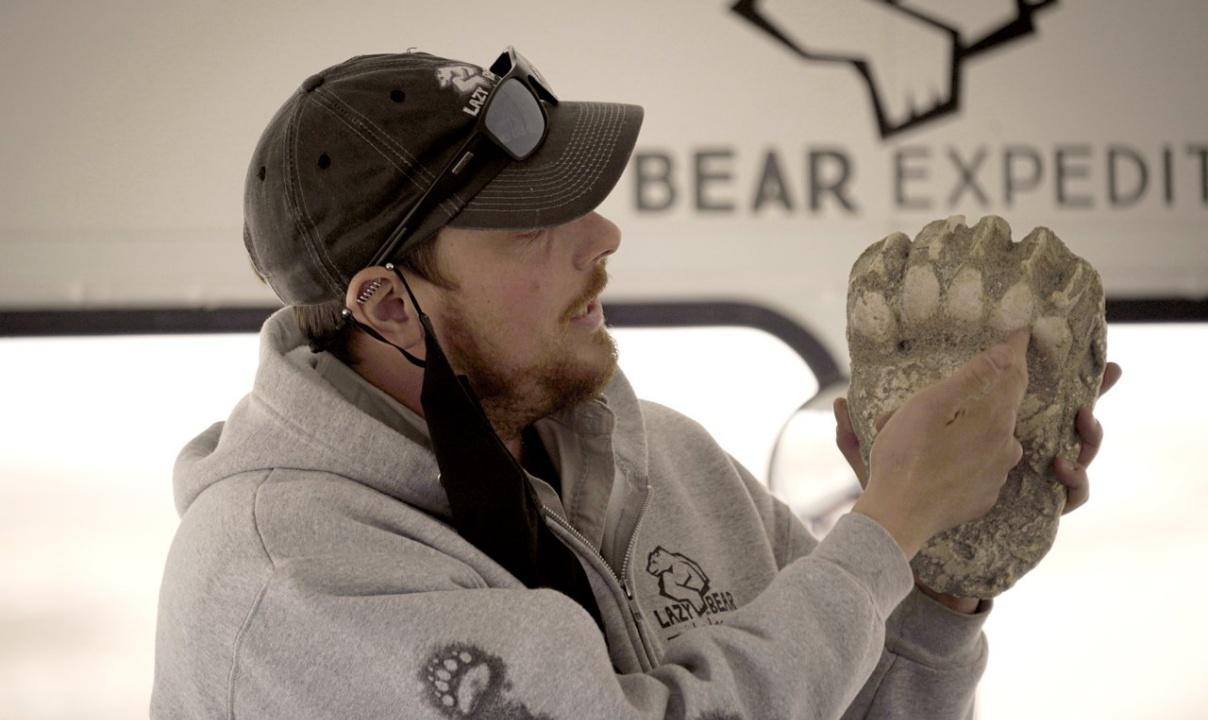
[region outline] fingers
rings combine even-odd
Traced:
[[[1030,338],[1031,332],[1029,328],[1023,327],[1012,331],[1004,342],[1010,349],[1012,362],[1015,360],[1026,361],[1026,353],[1030,343]]]
[[[833,402],[833,409],[836,420],[836,445],[855,473],[862,485],[867,484],[867,469],[861,456],[859,439],[852,426],[847,406],[846,398],[840,397]]]
[[[845,397],[837,397],[833,403],[833,408],[837,424],[837,431],[852,434],[854,430],[850,420],[850,416],[848,411],[847,402]]]
[[[993,395],[1001,395],[1009,403],[1016,406],[1022,401],[1028,382],[1026,354],[1030,338],[1030,329],[1022,328],[1011,333],[1005,341],[976,356],[958,371],[955,377],[962,399],[977,399],[989,394],[1003,382],[1002,392]]]
[[[1085,465],[1074,466],[1062,458],[1055,458],[1054,467],[1057,479],[1067,488],[1067,499],[1062,514],[1066,514],[1076,509],[1088,501],[1090,491],[1088,478]]]
[[[1054,468],[1057,479],[1067,488],[1067,501],[1062,513],[1066,514],[1085,504],[1089,498],[1090,490],[1087,469],[1089,465],[1095,458],[1102,444],[1104,433],[1101,423],[1094,418],[1092,409],[1089,405],[1080,408],[1076,417],[1076,428],[1081,440],[1080,452],[1076,463],[1070,463],[1062,458],[1055,458]],[[1106,385],[1109,389],[1114,381]]]
[[[1076,429],[1081,439],[1081,447],[1077,464],[1084,468],[1094,460],[1102,444],[1104,433],[1101,423],[1094,418],[1092,408],[1084,405],[1078,412],[1076,419]]]
[[[1122,368],[1116,363],[1112,362],[1108,362],[1106,366],[1100,390],[1097,397],[1101,397],[1117,383],[1122,376]]]
[[[1030,328],[1020,328],[1010,334],[1004,344],[1009,349],[1005,355],[1001,349],[992,348],[995,361],[1000,362],[1006,357],[1007,363],[1004,369],[1006,373],[1007,391],[1006,396],[1014,407],[1018,407],[1024,396],[1028,385],[1027,352],[1030,341]]]
[[[1024,450],[1021,442],[1016,438],[1012,438],[1011,444],[1012,452],[1012,459],[1009,466],[1009,469],[1016,467],[1023,458],[1024,454]]]
[[[1005,483],[1010,472],[1014,468],[1021,462],[1025,454],[1022,444],[1017,438],[1012,435],[1004,442],[1001,442],[999,446],[1001,448],[998,455],[998,459],[1002,464],[998,466],[1002,474],[1002,481],[1000,485]]]

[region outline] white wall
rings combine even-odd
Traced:
[[[872,0],[762,0],[756,5],[801,45],[867,62],[886,105],[918,107],[951,98],[958,77],[960,110],[884,139],[878,131],[869,88],[852,63],[804,60],[731,10],[732,0],[511,3],[286,2],[6,1],[0,9],[0,158],[0,308],[172,305],[275,304],[273,296],[252,277],[241,243],[242,180],[258,135],[274,111],[308,74],[357,54],[421,49],[488,64],[506,44],[514,44],[538,65],[563,98],[635,101],[648,111],[637,152],[670,157],[678,200],[665,211],[639,212],[633,168],[603,207],[626,231],[608,299],[718,298],[764,303],[816,331],[841,365],[846,362],[843,332],[846,275],[858,251],[893,230],[916,233],[927,221],[950,214],[1001,214],[1013,224],[1017,240],[1035,225],[1047,225],[1102,272],[1109,297],[1208,295],[1208,261],[1203,230],[1208,214],[1208,87],[1201,76],[1208,63],[1208,3],[1192,0],[1064,0],[1035,11],[1035,32],[954,65],[952,40],[943,30]],[[951,27],[965,45],[1016,16],[1014,0],[912,0],[901,5]],[[848,160],[850,213],[829,195],[809,209],[807,159],[809,152],[834,152]],[[751,208],[769,153],[778,164],[791,209],[771,199],[758,211]],[[707,205],[735,205],[732,211],[696,210],[692,167],[699,154],[704,172],[726,176],[706,182],[701,195]],[[1016,153],[1016,198],[1005,201],[1007,153]],[[1022,190],[1033,151],[1043,174],[1034,190]],[[1118,203],[1109,198],[1109,154],[1116,150]],[[1147,169],[1147,190],[1128,202],[1141,172],[1130,147]],[[961,181],[957,164],[968,166],[987,202]],[[1164,157],[1170,151],[1169,202]],[[1058,183],[1058,153],[1068,168]],[[823,160],[821,178],[838,170]]]

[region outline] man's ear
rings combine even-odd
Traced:
[[[381,266],[365,267],[354,275],[348,287],[345,298],[345,307],[349,309],[357,321],[372,328],[392,344],[409,350],[423,340],[423,330],[400,280],[390,271]]]

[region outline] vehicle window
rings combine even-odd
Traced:
[[[253,334],[0,339],[0,394],[6,406],[0,422],[0,571],[7,580],[0,601],[0,675],[8,680],[7,712],[35,720],[64,716],[68,708],[89,707],[91,718],[125,718],[145,713],[151,678],[157,593],[168,546],[177,523],[171,491],[171,467],[183,443],[226,415],[251,386],[257,360],[257,337]],[[1202,455],[1208,388],[1201,366],[1208,353],[1208,324],[1109,325],[1109,358],[1123,366],[1124,378],[1095,411],[1106,430],[1106,444],[1091,469],[1092,497],[1089,504],[1063,520],[1056,544],[1041,564],[999,600],[986,626],[992,657],[979,691],[979,720],[1031,717],[1194,717],[1208,702],[1195,671],[1208,637],[1197,602],[1208,590],[1202,568],[1208,540],[1201,509],[1208,506]],[[802,358],[763,330],[725,328],[615,328],[621,364],[639,395],[675,408],[697,419],[745,466],[792,506],[820,535],[849,504],[855,480],[835,446],[830,401],[843,387],[820,389]],[[58,682],[67,668],[73,682]]]

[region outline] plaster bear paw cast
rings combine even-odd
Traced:
[[[1032,329],[1028,355],[1029,385],[1017,415],[1016,435],[1025,449],[1022,461],[1011,471],[994,508],[984,517],[932,537],[911,563],[920,581],[939,592],[966,597],[991,598],[1003,592],[1039,562],[1053,543],[1066,495],[1051,466],[1056,455],[1076,461],[1080,441],[1074,426],[1077,410],[1096,399],[1106,364],[1105,304],[1101,282],[1094,268],[1072,252],[1047,228],[1037,227],[1020,242],[1012,243],[1010,227],[1001,217],[987,216],[970,229],[961,215],[928,223],[913,241],[897,232],[866,248],[852,267],[847,300],[847,333],[852,377],[848,397],[850,415],[867,466],[876,431],[875,419],[899,407],[913,393],[951,373],[979,353],[1005,340],[1010,331],[1024,326]]]

